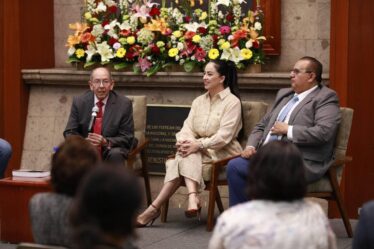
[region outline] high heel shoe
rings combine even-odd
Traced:
[[[138,221],[138,218],[136,222],[136,227],[145,227],[149,225],[150,226],[152,226],[155,220],[160,216],[161,212],[159,208],[158,208],[153,204],[149,205],[155,210],[152,210],[152,214],[153,213],[150,217],[148,221],[144,223],[144,224]],[[143,213],[146,212],[145,210]]]
[[[191,218],[198,217],[198,220],[200,220],[201,208],[200,201],[197,196],[197,193],[198,192],[191,192],[187,194],[189,195],[194,194],[196,195],[195,197],[197,201],[197,209],[191,209],[185,210],[185,215],[187,218]]]

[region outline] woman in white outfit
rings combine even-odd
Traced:
[[[160,207],[177,189],[182,181],[184,181],[188,191],[188,208],[185,212],[186,217],[195,217],[200,215],[201,205],[197,194],[205,187],[202,177],[202,172],[209,169],[211,161],[216,160],[235,155],[241,152],[241,147],[237,140],[237,137],[242,127],[242,113],[237,80],[237,74],[235,66],[232,62],[218,61],[211,61],[206,65],[203,80],[206,93],[198,97],[193,101],[190,112],[180,132],[176,133],[176,146],[177,150],[176,157],[166,162],[166,172],[164,185],[159,194],[153,202],[143,213],[138,216],[137,221],[139,227],[145,226],[152,223],[160,214]]]

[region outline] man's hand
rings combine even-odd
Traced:
[[[197,152],[200,148],[200,144],[202,144],[198,141],[182,140],[184,141],[178,141],[176,144],[178,155],[179,153],[182,157],[186,157],[191,154]]]
[[[256,153],[256,149],[255,148],[251,146],[248,146],[242,151],[241,156],[241,157],[249,159],[250,157]]]
[[[102,135],[94,133],[88,133],[88,135],[87,140],[94,146],[102,146],[107,144],[107,141]]]
[[[284,122],[282,122],[276,121],[274,125],[271,129],[271,131],[270,129],[271,134],[278,135],[287,135],[288,129],[288,124]]]

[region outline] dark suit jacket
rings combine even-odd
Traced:
[[[134,138],[134,128],[132,102],[128,98],[119,95],[112,91],[111,90],[106,104],[103,119],[102,130],[102,134],[110,143],[112,148],[117,147],[121,148],[121,153],[127,156],[128,152],[137,144],[136,138]],[[91,91],[87,91],[82,95],[74,98],[68,122],[64,132],[64,137],[71,135],[80,135],[87,138],[88,132],[88,128],[94,104],[94,93]]]
[[[373,249],[374,247],[374,201],[372,201],[365,204],[364,205],[361,210],[358,225],[357,225],[353,241],[353,249]]]
[[[330,166],[333,159],[333,148],[338,126],[341,120],[338,98],[334,91],[324,86],[319,86],[300,102],[292,112],[288,124],[293,126],[293,137],[292,141],[302,152],[306,169],[307,182],[312,182],[321,178]],[[253,146],[257,148],[261,146],[270,130],[274,124],[278,115],[282,108],[294,95],[292,88],[279,89],[276,97],[274,105],[271,111],[267,113],[259,123],[255,127],[248,139],[247,145]],[[285,135],[284,139],[288,139]]]

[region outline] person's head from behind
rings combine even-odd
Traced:
[[[236,95],[240,99],[238,84],[238,80],[236,67],[234,63],[230,61],[216,60],[212,60],[205,66],[204,75],[204,79],[203,77],[205,89],[209,91],[210,87],[216,87],[219,83],[223,88],[229,87],[232,94]]]
[[[122,244],[128,236],[133,235],[134,229],[136,212],[140,207],[142,199],[138,178],[124,168],[118,167],[111,165],[103,165],[90,172],[85,179],[80,187],[71,212],[71,220],[74,230],[74,240],[78,248],[93,248],[97,245],[104,243]]]
[[[279,141],[275,141],[267,144],[260,148],[256,154],[252,157],[248,175],[249,191],[249,197],[252,199],[258,199],[276,201],[291,201],[301,199],[303,198],[306,192],[307,183],[306,182],[304,165],[301,153],[297,147],[289,142]]]
[[[95,147],[94,147],[85,139],[79,136],[69,136],[59,146],[56,152],[53,154],[51,164],[51,181],[54,191],[58,193],[70,196],[74,196],[79,185],[83,177],[91,170],[95,167],[99,159],[98,153]]]

